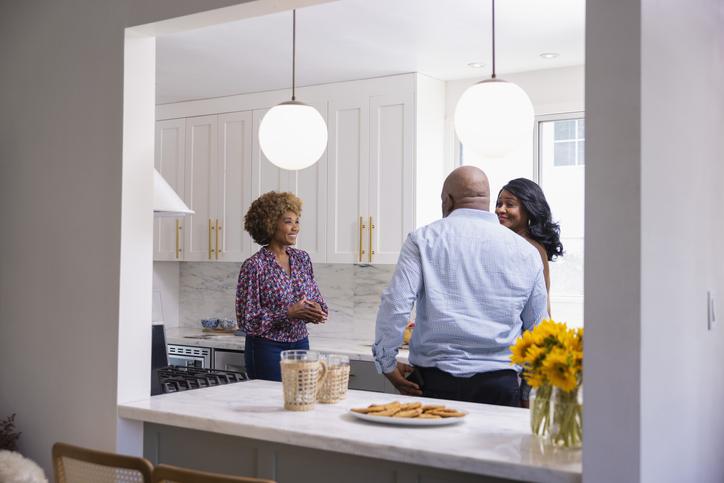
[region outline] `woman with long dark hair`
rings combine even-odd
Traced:
[[[495,212],[501,224],[512,230],[527,240],[539,251],[543,264],[546,287],[550,295],[550,283],[549,262],[563,255],[563,247],[560,241],[560,229],[559,224],[553,222],[550,208],[544,194],[539,185],[529,179],[519,178],[511,181],[502,188],[497,199]],[[548,308],[549,316],[551,311],[549,294],[548,301]]]

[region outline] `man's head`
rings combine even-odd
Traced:
[[[478,168],[471,166],[461,166],[452,171],[448,176],[444,182],[441,196],[442,200],[442,211],[443,217],[447,217],[453,210],[460,208],[465,208],[489,211],[490,203],[490,191],[488,178],[484,172]]]

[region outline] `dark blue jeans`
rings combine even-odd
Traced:
[[[274,381],[281,381],[280,360],[280,353],[285,350],[308,350],[309,346],[308,337],[295,342],[279,342],[257,337],[247,335],[245,342],[245,362],[247,375],[251,379],[260,379]]]

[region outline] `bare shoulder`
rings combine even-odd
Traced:
[[[547,253],[544,247],[538,242],[534,240],[526,238],[526,239],[538,252],[545,267],[548,263],[548,258]]]

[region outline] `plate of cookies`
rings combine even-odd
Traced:
[[[350,414],[356,418],[377,423],[398,425],[417,426],[437,426],[455,424],[463,421],[467,413],[441,404],[424,404],[420,402],[414,402],[402,403],[397,401],[384,404],[372,404],[366,407],[350,409]]]

